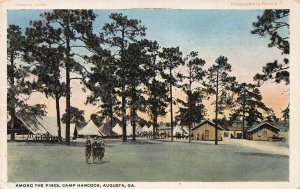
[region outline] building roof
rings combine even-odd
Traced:
[[[191,129],[194,130],[202,126],[206,123],[210,124],[210,125],[214,126],[216,125],[212,122],[208,120],[205,120],[203,121],[198,125]],[[218,129],[220,130],[224,130],[221,126],[217,125]]]
[[[237,125],[233,125],[233,126],[228,128],[229,131],[242,131],[242,127],[241,127]],[[245,126],[245,128],[246,128],[246,127]]]
[[[248,130],[246,131],[249,132],[254,131],[255,130],[263,126],[263,125],[267,125],[274,128],[274,129],[279,130],[280,130],[280,129],[268,123],[264,122],[262,122],[262,123],[254,125]]]

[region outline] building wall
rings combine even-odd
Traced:
[[[255,140],[264,141],[268,140],[268,138],[273,136],[274,135],[278,134],[278,130],[275,129],[271,127],[266,125],[267,126],[263,126],[249,133],[247,133],[247,139],[251,140]]]
[[[210,141],[215,140],[215,127],[210,124],[206,123],[196,129],[192,131],[194,141],[195,140],[203,140]],[[221,140],[221,132],[218,128],[218,134],[217,132],[218,138],[218,140]],[[208,136],[206,135],[205,134],[206,131],[208,134]]]

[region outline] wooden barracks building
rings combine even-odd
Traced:
[[[246,138],[249,140],[261,140],[265,141],[269,139],[268,138],[273,136],[274,135],[278,135],[280,129],[268,123],[259,123],[261,124],[254,125],[248,130],[247,130],[246,134]]]
[[[206,120],[205,120],[198,125],[193,128],[192,129],[192,135],[194,140],[211,141],[215,140],[215,125],[213,122]],[[222,140],[221,133],[222,130],[224,130],[222,127],[218,126],[217,132],[218,140]]]

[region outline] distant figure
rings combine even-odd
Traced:
[[[91,156],[92,146],[91,142],[89,138],[87,138],[85,146],[86,146],[85,153],[86,163],[88,163],[88,161]]]

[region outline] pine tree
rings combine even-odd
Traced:
[[[179,65],[183,64],[182,56],[182,52],[179,49],[179,47],[174,48],[174,47],[170,48],[163,48],[161,54],[160,52],[160,56],[161,62],[160,61],[161,66],[165,71],[166,72],[162,72],[162,78],[166,80],[169,84],[169,91],[170,95],[169,99],[170,103],[170,112],[171,132],[171,141],[173,141],[173,115],[173,91],[172,89],[174,85],[175,87],[177,83],[179,78],[180,78],[178,74],[175,74],[175,70]]]
[[[265,10],[262,15],[257,17],[257,21],[253,23],[253,29],[251,32],[252,34],[256,34],[262,37],[270,37],[270,42],[267,47],[275,47],[281,50],[282,54],[286,56],[289,55],[290,49],[289,44],[289,25],[288,20],[290,13],[288,9],[280,9],[278,10]],[[284,57],[282,64],[277,60],[271,63],[267,63],[263,68],[263,74],[256,74],[254,78],[257,81],[261,84],[265,81],[272,80],[278,83],[283,82],[289,85],[289,61],[288,57]]]
[[[246,83],[236,84],[235,92],[237,95],[237,97],[235,101],[236,103],[236,107],[234,110],[234,117],[238,119],[241,118],[242,120],[242,138],[245,138],[245,120],[249,126],[252,126],[256,121],[257,123],[262,119],[263,114],[260,112],[263,111],[267,112],[270,110],[266,106],[262,101],[262,96],[259,89],[258,89],[256,85]]]
[[[157,59],[159,59],[160,49],[159,45],[156,41],[150,42],[152,41],[149,41],[148,46],[148,51],[150,62],[150,66],[148,69],[149,74],[150,72],[150,77],[147,81],[145,85],[145,93],[147,96],[147,112],[151,119],[153,124],[153,139],[155,139],[157,133],[158,121],[158,117],[161,116],[165,116],[167,112],[166,113],[166,109],[168,105],[168,97],[169,87],[167,82],[163,80],[162,79],[162,75],[164,70],[162,65],[160,61]]]
[[[24,55],[26,50],[25,46],[25,38],[22,33],[22,29],[18,26],[14,25],[9,25],[7,32],[7,80],[8,84],[7,103],[7,109],[11,117],[10,126],[11,141],[15,141],[15,132],[14,128],[16,121],[16,111],[24,114],[36,116],[41,116],[46,114],[45,105],[41,104],[31,105],[27,104],[26,101],[30,96],[33,91],[33,86],[31,81],[30,68],[28,64],[24,60]]]
[[[60,109],[60,104],[59,100],[64,94],[65,85],[61,81],[61,69],[64,57],[63,56],[63,47],[59,44],[60,40],[61,31],[54,28],[47,24],[40,21],[30,21],[31,27],[26,29],[26,49],[25,58],[27,62],[30,62],[31,70],[32,74],[38,79],[34,83],[34,88],[39,91],[45,94],[46,98],[51,97],[55,99],[56,104],[56,108],[58,132],[58,139],[60,143],[62,140],[61,134]]]
[[[70,73],[73,72],[80,72],[83,67],[75,60],[74,56],[77,55],[80,57],[83,56],[72,51],[73,47],[84,48],[89,50],[93,47],[99,45],[97,38],[94,38],[93,29],[93,22],[96,18],[96,16],[92,10],[54,10],[50,12],[46,12],[41,15],[44,19],[44,22],[48,23],[53,27],[61,31],[61,44],[64,44],[64,54],[65,58],[64,65],[66,72],[66,92],[65,90],[66,98],[66,141],[68,145],[70,142],[70,123],[71,117],[70,113],[71,109],[71,91],[70,84],[71,80]]]
[[[214,100],[215,108],[215,145],[219,144],[218,143],[217,133],[218,121],[218,115],[224,111],[228,106],[232,104],[232,96],[230,95],[230,91],[233,90],[234,85],[235,81],[235,77],[229,76],[228,72],[231,72],[231,66],[228,62],[227,58],[223,56],[220,56],[220,57],[216,59],[215,64],[211,66],[208,70],[208,76],[207,74],[208,83],[204,85],[206,85],[208,93],[216,95],[215,96],[215,102]]]
[[[187,80],[187,83],[186,83],[181,86],[183,90],[187,96],[187,103],[184,102],[180,100],[179,102],[184,106],[180,108],[180,117],[182,122],[180,123],[185,123],[188,125],[189,129],[189,142],[191,142],[191,128],[192,124],[196,122],[200,122],[204,115],[204,105],[202,104],[203,94],[204,89],[201,89],[202,84],[201,83],[203,79],[205,76],[205,72],[202,67],[205,65],[205,61],[199,58],[198,57],[198,52],[193,51],[186,57],[186,61],[185,65],[188,69],[188,73],[182,77],[183,79]],[[193,88],[193,84],[198,86],[197,88]],[[195,89],[198,91],[193,91]]]
[[[128,47],[130,43],[136,42],[138,38],[145,36],[145,32],[146,28],[141,25],[141,21],[136,19],[130,19],[126,16],[122,14],[114,13],[109,16],[112,21],[111,23],[106,23],[103,28],[104,32],[105,40],[108,45],[113,47],[118,50],[114,51],[115,56],[114,56],[117,65],[116,68],[117,83],[120,84],[121,107],[122,115],[122,122],[123,134],[122,141],[125,142],[127,141],[126,130],[126,90],[127,84],[126,82],[127,80],[125,58],[126,54],[125,51]]]

